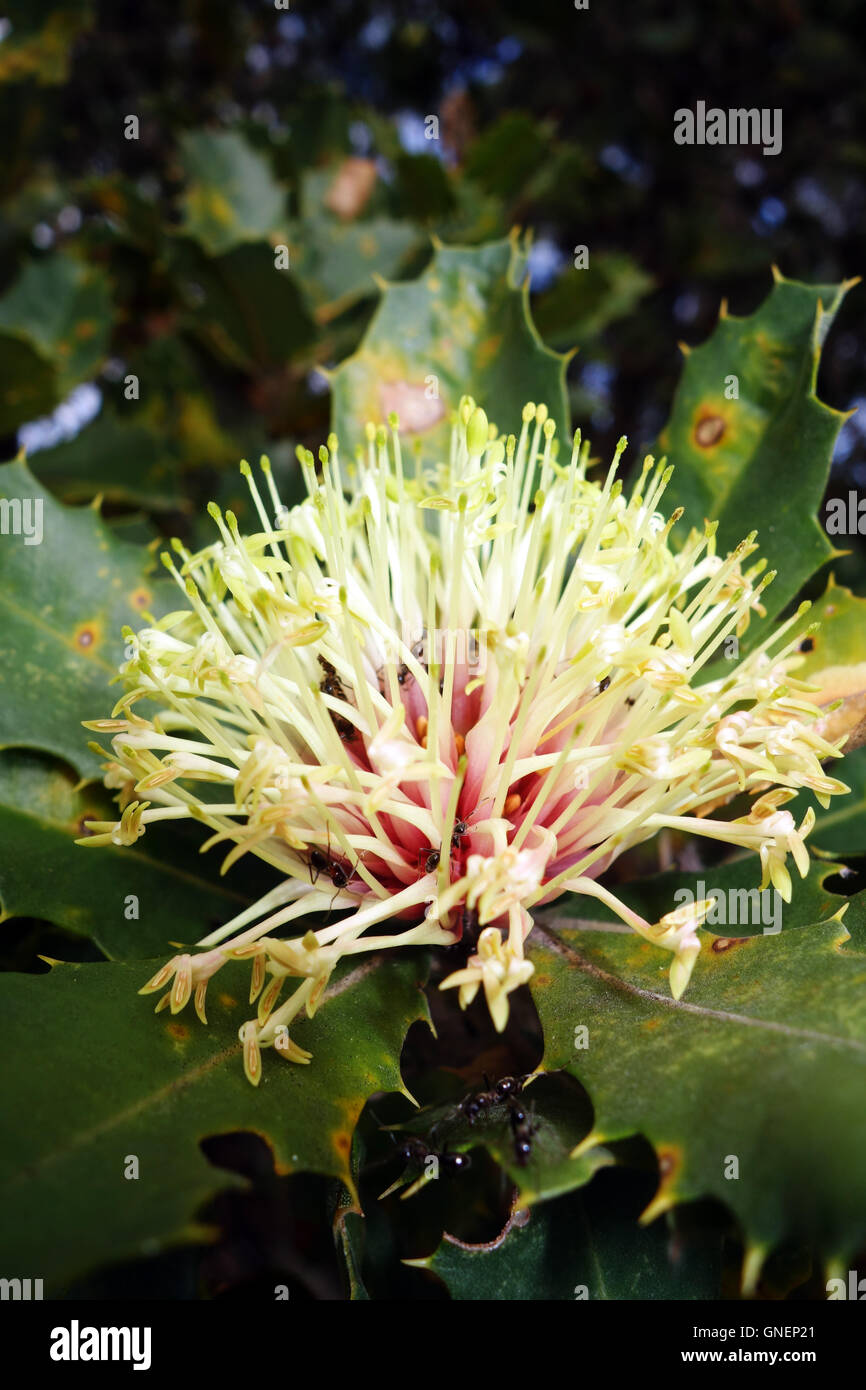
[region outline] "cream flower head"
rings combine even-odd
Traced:
[[[824,800],[846,788],[821,769],[840,749],[817,736],[810,690],[792,677],[796,614],[723,674],[707,680],[704,669],[727,637],[744,633],[768,583],[750,535],[728,557],[716,554],[713,524],[691,532],[677,551],[659,507],[671,470],[648,458],[628,496],[617,476],[624,439],[603,482],[587,480],[588,448],[576,434],[569,461],[561,461],[553,423],[544,405],[524,407],[519,436],[502,439],[472,399],[464,398],[455,417],[449,457],[429,471],[404,457],[396,418],[367,432],[367,444],[347,468],[333,435],[317,456],[298,450],[308,496],[291,510],[282,505],[267,459],[261,460],[263,490],[243,463],[261,530],[243,536],[232,513],[210,506],[217,538],[195,555],[176,542],[166,561],[183,605],[144,631],[128,634],[133,654],[119,673],[127,689],[112,715],[87,727],[112,735],[105,780],[120,791],[120,821],[93,825],[86,845],[132,843],[155,821],[192,817],[211,829],[208,845],[229,846],[224,868],[251,851],[281,872],[278,887],[158,972],[142,992],[170,987],[157,1006],[180,1010],[192,996],[202,1019],[207,982],[229,957],[250,958],[259,1013],[241,1028],[247,1076],[257,1084],[265,1045],[300,1063],[310,1055],[288,1039],[288,1026],[302,1011],[311,1016],[338,961],[361,951],[452,945],[480,925],[477,952],[442,987],[457,986],[464,1006],[482,986],[497,1029],[506,1026],[509,993],[530,978],[523,952],[535,910],[567,891],[599,897],[648,940],[672,953],[671,990],[681,995],[701,945],[695,933],[704,905],[648,924],[597,881],[622,852],[670,826],[752,849],[759,855],[764,879],[789,897],[788,852],[805,874],[804,834],[780,803],[804,786]],[[739,821],[714,820],[706,811],[753,789],[765,793]],[[225,794],[198,795],[200,783],[218,784]],[[303,934],[288,940],[274,934],[297,924]],[[287,980],[298,982],[285,1002],[278,1001]]]

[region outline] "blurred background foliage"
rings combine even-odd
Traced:
[[[624,430],[636,446],[654,439],[666,416],[681,364],[678,341],[701,342],[712,329],[723,296],[734,313],[750,312],[768,291],[773,262],[789,277],[828,283],[861,270],[866,201],[866,53],[854,30],[855,0],[766,0],[717,9],[658,0],[578,11],[559,0],[392,4],[331,0],[324,7],[272,0],[148,0],[144,4],[57,0],[41,5],[6,2],[0,22],[0,110],[5,152],[0,178],[0,424],[5,458],[26,445],[35,474],[66,502],[104,496],[104,511],[129,538],[190,528],[208,496],[239,501],[237,459],[267,450],[279,469],[292,469],[295,443],[318,444],[328,431],[330,391],[322,373],[354,351],[376,305],[376,280],[415,276],[431,258],[431,236],[475,245],[519,225],[533,229],[529,264],[534,318],[550,347],[579,350],[567,369],[572,413],[604,456]],[[783,108],[782,153],[764,158],[756,147],[677,147],[672,113],[700,98],[717,105]],[[845,303],[822,363],[819,394],[839,409],[862,403],[865,342],[857,293]],[[831,490],[866,484],[866,423],[853,418],[839,437]],[[287,247],[289,268],[273,273],[278,246]],[[588,269],[574,268],[579,246],[588,250]]]

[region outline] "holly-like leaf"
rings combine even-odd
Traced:
[[[199,827],[155,826],[135,848],[79,846],[74,840],[85,835],[86,820],[116,820],[119,812],[107,793],[95,783],[80,789],[75,776],[54,761],[26,750],[0,751],[0,837],[4,850],[0,870],[0,920],[21,916],[39,918],[91,938],[109,958],[148,958],[169,948],[169,942],[192,943],[240,911],[257,894],[245,892],[246,878],[221,878],[215,863],[198,858],[196,840],[201,838]]]
[[[0,745],[37,748],[62,758],[85,777],[100,777],[100,759],[87,749],[87,736],[80,723],[109,714],[117,694],[108,686],[123,658],[122,626],[139,624],[143,613],[168,611],[171,582],[151,576],[152,555],[116,538],[93,510],[64,508],[36,480],[22,461],[0,466],[0,616]]]
[[[749,530],[757,529],[761,553],[778,576],[762,599],[772,619],[834,552],[816,516],[826,483],[834,441],[845,416],[821,402],[814,393],[821,348],[849,284],[811,286],[784,279],[776,272],[773,290],[755,313],[740,319],[723,312],[708,342],[688,350],[670,419],[656,445],[676,468],[664,501],[667,512],[681,504],[685,509],[685,525],[703,526],[704,519],[719,521],[718,544],[720,554],[734,548]]]
[[[187,131],[181,138],[182,161],[188,180],[183,202],[185,232],[200,243],[209,255],[221,255],[248,241],[258,241],[282,230],[285,216],[285,193],[275,179],[266,160],[237,131]]]
[[[619,1190],[595,1183],[587,1189],[530,1211],[521,1208],[498,1239],[487,1245],[469,1245],[447,1236],[431,1257],[411,1262],[442,1277],[454,1299],[471,1301],[486,1300],[665,1300],[719,1298],[720,1263],[718,1243],[710,1240],[679,1249],[661,1220],[646,1228],[638,1225],[637,1213]]]
[[[350,1155],[353,1129],[367,1097],[373,1091],[401,1088],[398,1058],[405,1033],[414,1020],[427,1017],[421,984],[421,957],[399,960],[374,958],[336,979],[313,1020],[294,1024],[293,1033],[315,1055],[310,1066],[296,1066],[269,1052],[258,1089],[245,1080],[237,1031],[251,1010],[245,999],[249,972],[230,964],[210,986],[207,1029],[193,1016],[153,1015],[151,1003],[135,994],[150,972],[147,964],[58,965],[47,976],[4,975],[0,987],[9,1058],[0,1087],[4,1128],[0,1175],[6,1215],[0,1248],[4,1269],[37,1269],[55,1294],[76,1274],[203,1235],[193,1218],[204,1203],[233,1180],[208,1165],[199,1145],[206,1137],[247,1129],[260,1134],[272,1148],[277,1172],[315,1171],[338,1178],[351,1188]],[[133,1157],[137,1162],[137,1180],[127,1178]]]
[[[562,440],[568,440],[568,410],[564,386],[565,358],[544,346],[529,316],[525,253],[513,237],[476,248],[437,245],[432,261],[417,280],[387,286],[359,349],[333,372],[332,424],[345,451],[362,442],[365,421],[383,422],[392,410],[399,414],[401,431],[420,440],[424,458],[447,457],[448,416],[465,392],[476,397],[503,434],[520,431],[520,408],[529,400],[546,403]]]
[[[531,955],[537,971],[531,984],[545,1034],[545,1068],[563,1067],[587,1087],[596,1115],[589,1142],[602,1143],[640,1132],[658,1153],[662,1181],[645,1219],[679,1202],[710,1196],[727,1203],[741,1224],[748,1247],[746,1283],[753,1283],[766,1252],[787,1239],[807,1244],[822,1255],[849,1258],[866,1240],[866,1177],[861,1160],[866,1138],[866,974],[861,953],[844,949],[849,937],[839,913],[828,921],[774,935],[714,938],[703,932],[703,949],[684,999],[670,997],[661,953],[627,930],[535,930]]]

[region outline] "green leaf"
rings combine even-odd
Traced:
[[[682,537],[690,526],[702,527],[704,519],[719,520],[718,545],[720,554],[734,548],[749,530],[756,527],[761,553],[778,576],[762,599],[772,619],[834,552],[816,516],[826,483],[834,441],[845,415],[818,401],[815,390],[820,351],[848,284],[809,286],[777,276],[770,295],[753,315],[738,319],[723,312],[708,342],[689,350],[670,418],[656,445],[676,468],[664,501],[667,513],[681,504],[685,509]],[[736,389],[739,398],[727,398]]]
[[[800,645],[803,661],[795,675],[818,688],[819,694],[814,697],[821,706],[841,700],[840,708],[830,711],[822,723],[821,732],[833,742],[842,742],[845,755],[866,743],[866,600],[855,595],[847,588],[837,585],[831,574],[826,591],[804,616],[802,628],[806,629],[817,623],[818,631],[804,632]]]
[[[5,848],[0,870],[0,921],[17,916],[40,918],[90,938],[111,958],[148,958],[169,948],[170,942],[192,943],[244,908],[253,896],[240,889],[237,874],[221,879],[216,862],[199,860],[196,852],[201,833],[178,834],[178,826],[155,827],[133,848],[76,846],[87,820],[116,820],[119,812],[107,793],[95,783],[80,789],[74,774],[42,756],[16,750],[0,751],[0,840]]]
[[[834,797],[828,810],[822,809],[811,794],[802,793],[795,803],[791,803],[789,808],[799,821],[809,805],[813,807],[816,817],[815,825],[809,837],[810,846],[836,858],[866,855],[866,747],[862,747],[837,762],[828,764],[828,770],[852,789],[849,796]]]
[[[260,1134],[272,1148],[277,1172],[315,1171],[353,1185],[349,1164],[353,1127],[370,1092],[401,1087],[398,1059],[405,1032],[414,1020],[428,1017],[420,983],[421,960],[399,960],[375,958],[335,981],[313,1020],[294,1025],[293,1034],[315,1054],[309,1066],[296,1066],[268,1052],[259,1088],[250,1087],[243,1074],[237,1030],[250,1011],[245,1001],[249,971],[230,964],[210,986],[207,1029],[193,1016],[153,1015],[151,1003],[135,994],[149,973],[144,964],[60,965],[42,976],[5,975],[0,980],[0,993],[11,1065],[5,1068],[0,1086],[4,1129],[0,1173],[5,1215],[1,1254],[4,1269],[38,1270],[49,1291],[57,1293],[76,1274],[203,1235],[193,1218],[204,1202],[234,1180],[207,1164],[199,1144],[209,1136],[247,1129]],[[131,1155],[139,1160],[138,1180],[123,1177]]]
[[[294,276],[287,270],[277,268],[273,248],[264,243],[242,245],[224,255],[208,257],[192,241],[177,241],[171,258],[181,297],[186,303],[186,325],[215,355],[229,365],[250,373],[285,367],[286,361],[313,340],[316,331]]]
[[[318,216],[305,219],[293,226],[291,238],[291,265],[318,322],[326,323],[362,298],[376,292],[374,274],[385,278],[397,275],[409,254],[419,246],[419,231],[409,223],[380,217],[358,222],[342,222],[332,217]]]
[[[210,255],[221,255],[248,241],[257,241],[282,231],[285,217],[285,193],[276,181],[266,160],[238,132],[187,131],[180,139],[182,160],[188,183],[182,202],[184,214],[183,226],[186,233],[199,242]]]
[[[442,1277],[454,1300],[601,1300],[608,1301],[719,1298],[719,1251],[708,1242],[701,1246],[688,1246],[675,1258],[664,1222],[656,1221],[649,1228],[638,1226],[637,1213],[625,1208],[620,1191],[607,1185],[600,1194],[596,1182],[588,1189],[512,1218],[502,1237],[486,1246],[470,1246],[448,1236],[430,1258],[411,1262]]]
[[[152,511],[188,509],[189,504],[183,494],[176,464],[165,437],[144,423],[122,420],[106,412],[71,440],[37,453],[32,460],[34,473],[64,502],[91,501],[97,494],[114,503],[142,506]]]
[[[21,461],[0,466],[0,517],[4,531],[0,544],[0,747],[30,747],[56,754],[84,776],[99,777],[99,760],[87,747],[88,736],[80,723],[109,714],[117,693],[108,686],[123,658],[122,625],[139,623],[143,613],[167,611],[174,586],[166,579],[155,580],[149,573],[152,556],[118,539],[91,509],[71,510],[56,502]],[[32,545],[20,530],[29,513],[33,538],[37,503],[41,503],[41,543]]]
[[[4,434],[14,433],[21,424],[51,412],[59,399],[56,369],[28,343],[20,339],[0,334],[0,430]]]
[[[753,854],[739,854],[728,862],[707,867],[687,877],[679,868],[616,885],[617,896],[628,906],[642,914],[648,921],[657,921],[684,900],[676,892],[686,888],[696,902],[716,893],[722,903],[707,921],[716,936],[763,934],[765,927],[775,927],[774,902],[781,913],[781,923],[785,931],[827,920],[839,911],[846,899],[825,887],[827,879],[838,872],[840,866],[832,862],[812,860],[805,880],[795,875],[792,903],[786,904],[768,892],[762,898],[758,892],[761,874],[759,857]],[[622,931],[629,930],[611,910],[595,900],[589,901],[577,894],[566,894],[544,913],[543,922],[551,927],[602,929],[607,922]]]
[[[332,425],[346,451],[362,442],[365,421],[382,422],[393,409],[400,415],[401,430],[420,439],[424,458],[446,457],[449,429],[448,416],[465,392],[474,396],[503,434],[520,431],[520,409],[528,400],[547,403],[562,442],[569,438],[568,410],[564,387],[565,358],[544,347],[529,316],[525,253],[513,237],[477,248],[437,246],[432,262],[416,281],[387,286],[358,351],[333,372]]]
[[[525,112],[511,111],[503,115],[473,142],[465,161],[464,175],[477,183],[487,192],[502,197],[515,196],[550,153],[552,127],[548,124],[540,124]]]
[[[818,631],[810,633],[801,646],[803,661],[796,673],[798,678],[820,684],[828,700],[843,698],[852,692],[866,688],[866,599],[856,596],[848,588],[838,585],[831,574],[824,595],[813,603],[804,620],[804,626],[820,623]]]
[[[92,376],[99,369],[107,350],[113,312],[108,284],[102,272],[87,266],[68,255],[57,254],[43,260],[29,262],[0,302],[0,365],[7,364],[11,370],[0,397],[0,420],[5,431],[32,418],[32,413],[50,408],[76,385]],[[25,373],[32,368],[34,356],[38,361],[35,385],[28,385]]]
[[[593,255],[586,269],[571,269],[562,274],[553,286],[532,301],[538,327],[545,340],[555,346],[570,349],[600,335],[609,324],[630,314],[641,299],[653,288],[654,282],[630,256],[620,253],[601,253]]]
[[[671,999],[661,953],[627,930],[536,930],[529,945],[536,972],[531,986],[545,1034],[545,1068],[563,1067],[587,1088],[596,1112],[590,1142],[603,1143],[639,1132],[656,1146],[662,1182],[646,1216],[700,1197],[716,1197],[731,1208],[741,1224],[748,1247],[747,1284],[755,1282],[762,1257],[784,1239],[805,1243],[822,1255],[849,1258],[866,1240],[866,1173],[860,1160],[866,1144],[866,979],[862,954],[843,950],[848,934],[838,915],[828,921],[775,935],[715,939],[702,932],[704,948],[685,998]],[[588,1046],[577,1047],[579,1026],[588,1028]]]

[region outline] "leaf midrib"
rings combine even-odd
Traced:
[[[652,1002],[669,1010],[765,1030],[800,1040],[847,1048],[866,1056],[866,1044],[854,1038],[843,1038],[815,1030],[797,1028],[771,1020],[762,1019],[674,999],[632,984],[594,964],[549,930],[536,926],[535,930],[548,944],[550,949],[581,971],[630,996]]]
[[[45,1154],[6,1179],[9,1186],[29,1180],[76,1149],[85,1147],[102,1134],[108,1133],[117,1126],[133,1118],[172,1095],[194,1084],[209,1072],[242,1054],[243,1043],[238,1042],[222,1050],[150,1093],[87,1129],[71,1137],[65,1145]],[[326,990],[320,1009],[365,977],[387,958],[385,953],[378,953],[365,961]]]

